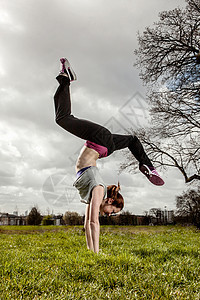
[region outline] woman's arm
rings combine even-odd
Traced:
[[[89,218],[90,214],[90,204],[87,204],[85,212],[85,220],[84,224],[86,239],[87,248],[94,251],[93,243],[91,235],[90,220]]]
[[[92,194],[92,198],[90,203],[89,220],[90,222],[91,238],[93,245],[93,251],[96,253],[100,252],[99,251],[99,233],[100,229],[99,222],[99,212],[100,206],[102,202],[104,194],[104,188],[101,186],[97,186],[93,189]]]

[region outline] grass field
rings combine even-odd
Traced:
[[[50,300],[63,299],[196,299],[200,300],[200,232],[191,227],[185,228],[172,226],[160,227],[101,227],[100,247],[102,250],[98,256],[86,249],[84,232],[81,227],[60,227],[50,226],[42,227],[0,226],[0,245],[1,249],[0,262],[1,277],[0,290],[0,299],[46,299]]]

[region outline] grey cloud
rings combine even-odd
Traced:
[[[78,76],[78,81],[71,85],[73,114],[105,125],[113,117],[128,127],[119,111],[123,104],[137,91],[145,95],[145,90],[138,76],[138,71],[133,68],[134,57],[133,52],[137,46],[136,33],[155,21],[159,11],[185,4],[185,0],[153,1],[139,0],[111,1],[101,0],[93,1],[71,0],[17,1],[3,1],[0,14],[4,14],[0,22],[1,45],[0,68],[1,87],[0,92],[0,115],[1,145],[4,152],[0,151],[0,164],[3,171],[1,178],[1,186],[7,186],[7,206],[2,206],[10,211],[9,198],[13,206],[15,202],[23,209],[37,202],[44,210],[47,204],[40,190],[44,181],[54,172],[69,173],[73,179],[74,173],[74,167],[71,161],[76,160],[77,152],[84,142],[67,133],[55,124],[54,118],[53,95],[57,87],[55,77],[59,70],[59,58],[67,55]],[[127,202],[131,209],[133,195],[137,195],[136,200],[139,212],[141,195],[145,198],[148,194],[144,195],[143,191],[149,191],[150,188],[140,174],[132,176],[128,174],[121,174],[120,179]],[[123,155],[112,155],[112,156],[99,164],[106,183],[118,182],[118,168]],[[75,209],[81,213],[84,209],[78,200],[65,209]],[[151,197],[160,198],[155,192]],[[21,194],[17,196],[15,189]],[[173,195],[177,192],[174,188]]]

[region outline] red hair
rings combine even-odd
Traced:
[[[114,206],[121,209],[122,210],[124,206],[124,200],[122,196],[118,191],[120,190],[120,185],[118,181],[118,186],[114,185],[107,186],[107,198],[112,198],[114,200],[112,204]]]

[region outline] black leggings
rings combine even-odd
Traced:
[[[64,76],[60,75],[56,78],[60,84],[55,94],[54,99],[55,103],[56,123],[62,127],[62,128],[76,136],[85,140],[88,140],[95,143],[103,146],[108,149],[108,156],[115,151],[128,147],[131,152],[138,161],[140,165],[145,164],[152,167],[152,164],[145,152],[142,145],[139,140],[136,136],[129,135],[125,135],[113,134],[106,128],[98,124],[85,120],[74,117],[71,113],[71,106],[70,93],[69,89],[70,83],[69,79]]]

